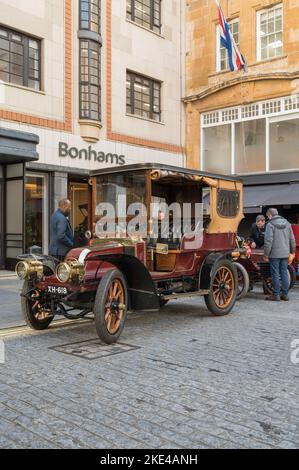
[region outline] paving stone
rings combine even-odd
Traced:
[[[0,448],[96,448],[100,449],[133,448],[148,449],[185,448],[189,449],[222,448],[228,449],[243,448],[299,448],[299,415],[298,392],[299,365],[291,364],[291,342],[299,337],[299,320],[298,313],[299,291],[298,286],[291,294],[291,303],[269,306],[263,299],[262,291],[256,290],[237,305],[230,316],[215,318],[208,314],[202,298],[169,303],[160,313],[130,314],[120,342],[126,347],[115,346],[114,350],[108,346],[100,348],[92,322],[38,333],[26,333],[5,339],[6,363],[0,366]],[[9,294],[12,309],[18,303],[11,287]],[[5,287],[1,287],[0,294],[1,309],[5,302]],[[77,351],[82,345],[83,353]]]

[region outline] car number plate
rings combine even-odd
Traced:
[[[58,286],[48,286],[47,291],[50,294],[65,296],[69,293],[68,292],[67,288]]]

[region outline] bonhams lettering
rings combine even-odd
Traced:
[[[99,163],[104,163],[114,165],[118,165],[122,166],[126,164],[124,155],[119,155],[111,153],[100,152],[94,151],[90,145],[87,149],[80,149],[80,150],[76,147],[69,147],[67,143],[63,142],[59,142],[59,157],[70,157],[73,159],[77,158],[81,160],[91,161],[92,160]]]

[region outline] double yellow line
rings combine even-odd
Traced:
[[[62,328],[90,323],[94,320],[91,319],[80,319],[76,320],[59,320],[53,323],[47,330],[39,331],[35,331],[26,326],[13,327],[2,329],[0,331],[0,338],[6,338],[18,336],[23,335],[35,335],[48,332]]]

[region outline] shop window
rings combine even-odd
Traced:
[[[274,122],[270,124],[270,171],[297,169],[299,168],[299,119],[292,119],[278,122]]]
[[[128,19],[138,24],[155,32],[160,33],[161,31],[161,0],[127,0],[127,19]]]
[[[0,25],[0,80],[5,82],[19,85],[37,90],[41,90],[41,41],[37,39],[9,29],[8,29]]]
[[[203,143],[204,147],[203,158],[203,170],[215,173],[231,174],[231,155],[232,149],[231,140],[231,125],[224,125],[222,126],[217,126],[209,128],[205,128],[203,131],[204,142]]]
[[[236,173],[239,174],[253,172],[261,172],[266,171],[266,122],[264,118],[259,120],[247,121],[235,124],[235,137],[236,165]]]
[[[126,109],[128,114],[135,115],[145,118],[161,122],[161,82],[156,81],[154,80],[128,71],[127,74],[126,90],[127,88],[126,101]]]
[[[283,54],[283,4],[278,4],[271,8],[258,12],[257,17],[258,32],[257,43],[258,50],[257,51],[257,60],[265,60],[280,56]]]
[[[25,232],[26,240],[25,238],[26,252],[34,246],[39,247],[43,253],[48,253],[48,208],[47,179],[47,175],[26,174],[25,191]]]

